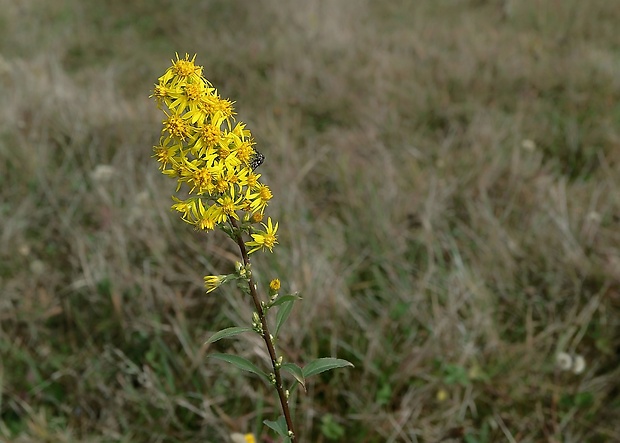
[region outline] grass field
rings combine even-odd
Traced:
[[[263,366],[267,358],[258,336],[202,345],[212,331],[251,322],[251,304],[231,285],[205,295],[202,276],[230,272],[239,258],[233,243],[221,233],[199,234],[170,210],[175,183],[160,174],[151,151],[159,138],[162,116],[148,95],[176,52],[193,54],[221,95],[236,101],[237,118],[247,123],[266,159],[260,170],[275,195],[266,213],[280,222],[279,245],[273,254],[258,255],[253,265],[262,285],[279,276],[285,289],[303,294],[278,342],[287,360],[299,363],[327,355],[351,360],[356,367],[322,374],[291,398],[299,437],[302,442],[620,442],[620,6],[609,0],[421,0],[93,1],[0,0],[0,383],[0,442],[228,442],[231,432],[253,432],[261,443],[276,441],[261,422],[279,415],[277,398],[264,382],[205,356],[214,351],[238,353]],[[584,357],[586,366],[579,374],[557,368],[558,352]]]

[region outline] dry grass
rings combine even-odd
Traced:
[[[617,55],[618,7],[609,1],[347,1],[63,2],[0,0],[0,227],[0,381],[0,440],[20,442],[225,442],[233,431],[267,433],[260,423],[278,412],[270,389],[204,356],[213,350],[200,347],[210,331],[249,321],[250,305],[231,288],[205,296],[201,276],[229,271],[237,259],[233,246],[224,236],[196,234],[168,210],[173,183],[160,176],[149,149],[157,141],[160,115],[146,96],[175,51],[196,53],[208,77],[224,95],[236,101],[240,118],[248,123],[267,159],[261,170],[275,197],[269,213],[281,222],[280,248],[254,263],[264,283],[276,275],[306,298],[295,310],[279,345],[297,363],[319,356],[336,356],[353,361],[357,367],[316,378],[306,395],[296,395],[296,419],[303,442],[322,442],[344,430],[339,441],[376,442],[598,442],[620,440],[620,320],[620,62]],[[582,375],[558,372],[553,363],[558,350],[582,354],[588,363]],[[258,341],[220,341],[215,346],[259,360],[266,358]]]

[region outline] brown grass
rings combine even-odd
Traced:
[[[266,353],[253,337],[201,346],[211,331],[250,322],[250,305],[232,286],[205,296],[202,275],[229,272],[237,258],[233,244],[222,235],[197,234],[168,210],[174,184],[159,174],[150,149],[158,140],[161,117],[147,95],[175,52],[194,54],[222,95],[231,98],[267,158],[261,170],[275,197],[268,213],[280,222],[280,246],[273,255],[257,257],[254,265],[263,283],[278,275],[286,288],[304,294],[279,342],[287,358],[299,364],[321,355],[350,359],[357,367],[314,378],[307,394],[294,394],[296,421],[302,441],[391,442],[599,442],[620,440],[620,320],[620,85],[617,37],[620,10],[611,1],[346,1],[66,2],[0,0],[0,242],[0,440],[22,442],[225,442],[231,432],[255,432],[267,443],[269,433],[260,423],[279,413],[274,395],[262,382],[205,357],[214,350],[238,353],[262,364]],[[577,376],[554,368],[558,351],[584,355],[586,370]]]

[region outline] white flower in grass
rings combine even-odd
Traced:
[[[523,149],[530,152],[535,150],[536,148],[536,144],[533,140],[529,139],[526,139],[522,141],[521,145]]]
[[[575,374],[580,374],[585,370],[586,366],[586,362],[584,357],[580,355],[576,355],[574,358],[572,366],[572,372]]]
[[[559,352],[556,356],[556,366],[561,370],[566,371],[570,370],[573,365],[573,360],[571,356],[567,353],[563,352]]]

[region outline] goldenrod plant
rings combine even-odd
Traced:
[[[217,332],[206,341],[210,343],[246,332],[254,332],[261,336],[268,351],[271,367],[266,371],[243,357],[227,354],[211,354],[210,357],[226,361],[241,369],[255,374],[275,387],[283,414],[276,420],[263,422],[286,441],[297,442],[289,401],[289,392],[299,385],[305,388],[306,378],[331,369],[353,365],[345,360],[334,358],[320,358],[301,367],[285,360],[276,350],[277,336],[290,314],[294,303],[301,298],[296,294],[280,295],[281,282],[273,278],[265,292],[269,295],[263,298],[252,274],[250,254],[267,251],[272,252],[278,242],[277,235],[279,224],[268,217],[264,223],[264,213],[273,195],[269,187],[260,182],[261,174],[255,170],[263,163],[264,156],[255,149],[251,133],[242,122],[235,122],[233,102],[220,97],[219,93],[203,75],[203,67],[195,65],[196,56],[180,58],[177,54],[171,65],[159,79],[152,94],[165,116],[159,145],[154,147],[154,157],[158,160],[162,173],[177,180],[176,193],[183,192],[183,196],[174,195],[172,208],[180,213],[182,220],[202,231],[208,232],[219,229],[229,236],[238,246],[241,258],[234,273],[225,275],[210,275],[204,277],[207,294],[223,284],[235,281],[244,293],[251,298],[254,310],[250,326],[233,326]],[[267,317],[273,310],[275,315],[275,328],[272,334]],[[283,378],[283,370],[291,375],[291,384],[287,389]]]

